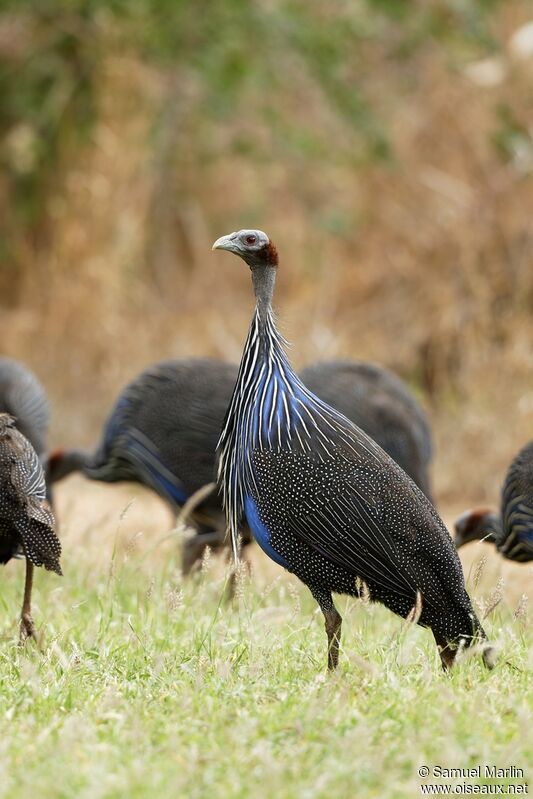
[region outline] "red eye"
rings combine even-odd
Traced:
[[[250,245],[251,245],[255,244],[256,240],[256,237],[252,235],[250,235],[246,237],[246,243]]]

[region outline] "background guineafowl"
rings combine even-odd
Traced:
[[[30,636],[36,637],[31,612],[31,596],[34,566],[42,566],[61,575],[60,563],[61,545],[55,532],[54,518],[47,500],[44,474],[38,457],[33,447],[17,428],[13,417],[5,413],[0,413],[0,563],[6,563],[22,549],[26,559],[26,577],[20,629],[21,641]]]
[[[15,418],[17,427],[32,445],[39,457],[43,458],[46,454],[49,422],[49,406],[45,390],[33,372],[21,363],[15,360],[5,357],[0,357],[0,412],[8,413]]]
[[[484,539],[493,543],[505,558],[518,562],[529,562],[533,560],[533,441],[522,448],[509,467],[502,489],[500,514],[489,509],[479,508],[467,511],[455,521],[455,543],[458,548],[471,541]]]
[[[236,380],[237,366],[211,359],[189,359],[163,362],[150,367],[138,376],[123,389],[105,424],[100,444],[94,453],[78,450],[54,451],[48,460],[51,481],[57,481],[78,469],[90,479],[106,482],[133,481],[151,488],[177,512],[194,493],[214,480],[215,449],[227,404]],[[219,547],[224,545],[225,525],[221,502],[214,489],[190,514],[199,534],[185,544],[183,556],[183,569],[186,573],[201,556],[205,546]]]
[[[424,410],[403,381],[389,370],[379,365],[346,360],[335,360],[315,364],[300,371],[300,377],[305,386],[327,404],[339,411],[378,443],[415,482],[431,501],[429,469],[432,456],[432,439],[430,427]]]
[[[167,361],[151,366],[125,387],[107,420],[101,442],[94,454],[78,450],[55,451],[49,459],[48,472],[54,482],[79,469],[89,478],[109,482],[128,480],[141,483],[151,488],[177,512],[189,496],[215,478],[215,448],[237,376],[237,366],[209,359]],[[431,454],[431,435],[422,409],[401,380],[381,366],[346,361],[322,362],[302,371],[302,379],[316,393],[358,424],[398,461],[423,490],[429,491],[428,466]],[[219,495],[214,491],[191,515],[198,533],[184,542],[182,568],[186,574],[200,562],[206,545],[216,549],[225,546],[225,520]],[[248,529],[242,530],[242,543],[245,547],[251,540]]]
[[[444,668],[452,665],[459,645],[467,647],[485,635],[466,592],[461,564],[450,536],[430,502],[403,470],[362,430],[310,392],[292,370],[274,321],[272,300],[278,264],[277,250],[263,231],[245,230],[219,238],[212,247],[240,255],[251,269],[256,305],[244,349],[238,376],[219,443],[219,479],[236,556],[239,527],[246,521],[263,550],[274,560],[298,576],[306,584],[323,611],[328,641],[328,667],[337,667],[342,618],[333,604],[332,591],[358,596],[360,581],[366,582],[371,600],[380,602],[404,618],[414,613],[419,624],[432,628]],[[490,665],[489,649],[484,649],[485,662]]]

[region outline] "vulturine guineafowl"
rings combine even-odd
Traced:
[[[533,561],[533,441],[522,448],[509,467],[501,493],[501,509],[499,514],[490,509],[478,508],[465,512],[455,521],[455,543],[458,548],[471,541],[483,539],[492,543],[505,558],[521,563]]]
[[[42,385],[32,371],[18,361],[5,357],[0,357],[0,412],[10,413],[15,419],[17,428],[29,441],[38,455],[42,460],[47,450],[47,441],[49,421],[49,408],[46,393]]]
[[[431,500],[429,469],[432,456],[432,437],[426,414],[404,382],[392,372],[379,365],[348,360],[334,360],[315,364],[300,371],[301,382],[324,402],[339,411],[378,443],[415,482]]]
[[[56,481],[79,469],[90,479],[106,481],[132,480],[151,487],[178,512],[184,501],[203,485],[213,480],[215,472],[215,448],[237,376],[237,366],[208,359],[168,361],[151,366],[137,377],[123,390],[106,423],[101,442],[94,454],[78,450],[56,451],[51,455],[48,468],[51,479]],[[424,490],[429,491],[428,463],[431,451],[431,435],[422,410],[400,379],[382,367],[349,361],[321,362],[302,371],[303,380],[323,399],[338,408],[373,437],[391,454]],[[187,573],[200,562],[206,545],[217,550],[225,545],[225,522],[219,495],[215,491],[192,515],[198,534],[186,540],[183,549],[183,572]],[[246,546],[251,541],[247,528],[242,531],[242,544]]]
[[[33,447],[17,428],[13,417],[5,413],[0,413],[0,563],[6,563],[17,554],[21,548],[26,560],[26,577],[21,619],[21,641],[30,636],[36,637],[31,612],[31,597],[34,566],[42,566],[61,575],[60,563],[61,545],[55,531],[54,518],[46,496],[44,474],[38,457]]]
[[[469,647],[475,640],[487,640],[465,588],[461,565],[451,538],[430,502],[403,470],[362,430],[310,392],[292,370],[274,320],[271,304],[278,265],[278,253],[266,234],[257,230],[244,230],[219,238],[212,247],[239,255],[250,266],[256,304],[237,379],[219,443],[219,481],[236,557],[239,529],[246,520],[262,549],[275,561],[298,576],[308,587],[324,613],[328,645],[328,667],[337,667],[342,619],[333,602],[332,591],[357,596],[364,581],[372,601],[380,602],[404,618],[412,616],[415,607],[418,624],[432,628],[444,668],[452,665],[459,646]],[[484,660],[490,666],[493,652],[485,643]]]
[[[123,389],[105,424],[100,443],[94,453],[77,450],[54,450],[49,460],[49,474],[54,483],[77,469],[91,479],[106,482],[133,481],[149,487],[168,503],[176,513],[193,494],[215,479],[215,450],[225,412],[237,375],[237,366],[210,359],[191,359],[162,362],[147,368]],[[225,524],[220,499],[214,489],[192,512],[191,517],[199,533],[185,544],[183,556],[183,571],[188,572],[201,556],[206,545],[216,548],[224,546]]]

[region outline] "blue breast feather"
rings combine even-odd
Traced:
[[[244,507],[246,519],[255,539],[263,551],[275,562],[284,568],[289,569],[289,563],[273,549],[270,539],[271,537],[268,528],[264,525],[259,516],[259,512],[257,506],[251,496],[246,496],[244,503]]]

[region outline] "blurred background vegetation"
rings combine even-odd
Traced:
[[[297,366],[322,358],[345,356],[382,362],[406,378],[430,409],[437,436],[437,498],[442,502],[462,504],[496,499],[503,472],[515,450],[533,435],[533,4],[517,0],[147,0],[4,0],[0,9],[0,330],[3,353],[26,360],[45,382],[53,402],[53,443],[91,443],[119,386],[154,359],[206,355],[238,360],[252,305],[248,273],[233,260],[211,255],[210,245],[217,236],[248,225],[267,230],[283,255],[277,299],[283,332],[293,342],[292,357]]]

